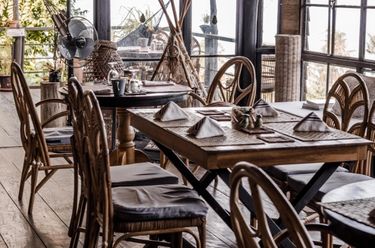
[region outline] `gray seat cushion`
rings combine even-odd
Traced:
[[[72,142],[70,142],[71,137],[73,134],[73,128],[71,127],[59,127],[57,128],[44,128],[43,131],[47,144],[52,146],[55,145],[68,145]]]
[[[127,186],[138,186],[151,185],[178,184],[178,177],[171,173],[152,163],[145,162],[143,163],[138,163],[126,165],[118,166],[111,166],[111,173],[112,187]]]
[[[266,168],[265,171],[271,176],[281,181],[287,181],[287,179],[289,175],[302,174],[314,173],[320,169],[323,164],[321,163],[306,163],[306,164],[284,165],[275,166]],[[347,168],[339,167],[337,168],[336,172],[348,172]]]
[[[117,221],[133,222],[142,221],[151,221],[173,219],[200,218],[206,216],[208,209],[203,201],[194,190],[182,185],[162,185],[158,186],[130,187],[120,187],[112,188],[112,198],[114,210],[114,219]]]
[[[315,200],[320,201],[325,194],[332,190],[345,185],[352,183],[370,180],[373,180],[373,178],[365,175],[346,172],[335,172],[319,190],[316,196],[315,195]],[[287,181],[289,186],[293,191],[298,192],[307,184],[312,177],[313,177],[314,173],[307,174],[289,175]]]

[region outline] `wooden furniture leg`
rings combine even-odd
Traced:
[[[135,146],[134,142],[135,134],[133,127],[131,127],[130,122],[130,114],[126,112],[126,109],[120,108],[117,110],[118,118],[117,137],[119,141],[119,144],[117,150],[117,163],[124,164],[134,163],[135,161]]]

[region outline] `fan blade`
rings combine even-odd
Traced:
[[[76,54],[76,47],[71,45],[71,43],[66,36],[64,37],[59,36],[58,48],[61,54],[64,58],[68,60],[72,60],[74,57],[75,52]]]
[[[87,29],[88,28],[86,24],[80,20],[75,18],[73,18],[69,21],[68,25],[68,29],[70,34],[73,38],[77,38],[82,31]]]
[[[86,46],[83,48],[78,48],[75,54],[75,56],[76,58],[85,59],[90,56],[92,52],[93,52],[95,48],[95,44],[94,40],[90,39],[86,39]]]

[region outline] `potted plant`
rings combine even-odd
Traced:
[[[11,56],[11,44],[12,40],[8,37],[3,36],[0,40],[0,91],[11,91],[11,73],[10,68],[12,59]]]

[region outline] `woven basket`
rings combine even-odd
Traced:
[[[85,82],[97,80],[105,80],[111,68],[108,63],[111,62],[118,62],[114,67],[121,75],[124,71],[125,67],[122,60],[117,51],[117,47],[116,43],[109,41],[105,40],[101,40],[97,42],[96,48],[92,54],[89,63],[85,66],[83,74],[85,75],[83,81]]]
[[[281,34],[276,36],[276,56],[275,79],[275,102],[286,101],[296,101],[300,99],[300,78],[301,56],[301,35],[291,35]]]

